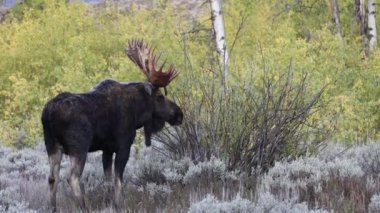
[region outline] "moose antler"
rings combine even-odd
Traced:
[[[147,45],[149,44],[144,43],[142,39],[140,40],[134,39],[128,42],[128,46],[125,50],[127,55],[141,70],[145,75],[151,84],[157,87],[166,87],[178,74],[173,64],[171,64],[167,71],[163,73],[163,68],[166,62],[166,59],[159,69],[156,68],[157,63],[161,56],[161,54],[157,57],[152,49]]]

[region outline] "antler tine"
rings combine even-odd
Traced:
[[[157,62],[158,62],[162,55],[162,53],[160,53],[157,58]]]
[[[161,52],[158,56],[159,57],[155,57],[155,63],[157,66],[157,62],[158,64],[160,57],[161,59],[162,54]],[[166,63],[166,58],[163,64],[162,64],[158,71],[161,72],[162,72],[162,69],[165,63]]]
[[[147,69],[146,68],[146,64],[145,62],[147,57],[144,52],[145,46],[142,39],[133,39],[129,41],[128,42],[128,46],[126,49],[126,53],[129,58],[134,62],[147,77],[149,77],[149,73]]]
[[[149,65],[148,67],[150,76],[149,81],[153,80],[152,79],[152,76],[154,73],[156,69],[156,63],[155,58],[156,56],[154,54],[154,50],[151,48],[149,48],[148,65]]]
[[[174,65],[172,63],[166,72],[162,72],[166,63],[167,59],[166,58],[158,70],[156,67],[162,55],[161,52],[158,56],[154,54],[155,49],[151,47],[141,39],[133,39],[128,42],[128,46],[126,49],[126,53],[129,58],[136,64],[148,79],[148,81],[157,87],[166,87],[173,79],[177,77],[178,73],[175,69]]]
[[[170,73],[170,81],[177,77],[179,73],[177,72],[179,71],[175,70],[175,68],[173,64],[171,64],[168,70],[168,73]]]
[[[166,63],[167,59],[166,58],[160,67],[158,71],[161,72],[162,72],[163,68]],[[170,73],[169,71],[168,74]]]

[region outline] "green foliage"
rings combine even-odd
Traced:
[[[378,49],[368,58],[364,58],[361,39],[358,34],[358,27],[355,21],[353,1],[340,1],[342,22],[343,41],[336,37],[331,29],[329,1],[297,1],[287,0],[270,3],[245,1],[239,5],[236,1],[231,0],[226,5],[225,18],[228,35],[229,47],[233,48],[231,55],[231,66],[235,71],[230,74],[234,76],[229,80],[240,79],[235,76],[244,75],[252,75],[258,77],[258,70],[265,69],[265,64],[275,64],[276,68],[272,69],[273,75],[279,76],[279,72],[285,69],[289,60],[294,61],[294,69],[301,72],[306,72],[313,81],[310,86],[310,93],[314,92],[326,84],[329,84],[321,100],[324,105],[322,112],[314,114],[311,120],[314,126],[331,133],[333,140],[349,142],[363,142],[379,137],[379,115],[377,110],[379,101],[378,88],[379,89]],[[242,30],[238,31],[243,16],[245,17]],[[262,62],[254,63],[252,62],[262,58]],[[238,37],[234,43],[236,34]]]
[[[184,8],[175,8],[170,5],[170,1],[160,1],[151,8],[128,7],[125,12],[116,5],[108,2],[102,6],[95,6],[49,0],[28,0],[25,4],[14,7],[4,22],[0,23],[0,94],[0,142],[8,144],[33,144],[37,138],[41,137],[40,113],[45,102],[62,91],[82,92],[87,91],[104,78],[112,78],[122,81],[144,80],[137,68],[124,56],[124,48],[129,38],[143,38],[159,50],[163,50],[168,57],[168,61],[173,62],[182,73],[169,90],[170,94],[175,93],[179,97],[195,97],[199,100],[207,98],[192,82],[197,81],[203,82],[205,87],[215,87],[215,91],[224,91],[218,82],[219,71],[213,50],[209,29],[211,25],[209,8],[206,3],[199,9],[201,11],[194,20]],[[325,85],[329,85],[321,98],[321,110],[309,117],[309,123],[323,132],[329,132],[334,140],[350,142],[364,141],[378,138],[380,126],[380,99],[379,82],[380,54],[377,49],[369,58],[363,58],[362,45],[353,13],[355,5],[349,0],[340,1],[343,40],[338,39],[331,30],[329,5],[328,1],[304,1],[282,0],[271,1],[257,0],[224,0],[224,18],[226,30],[227,48],[231,51],[229,85],[244,85],[246,79],[252,79],[253,86],[260,86],[263,70],[269,70],[274,80],[279,79],[292,60],[294,80],[299,81],[305,72],[312,81],[308,85],[308,94],[314,94]],[[245,105],[247,100],[242,99],[236,104]]]
[[[13,6],[11,10],[11,16],[19,20],[22,20],[27,13],[30,13],[30,9],[31,9],[35,12],[32,13],[35,15],[37,15],[44,9],[46,0],[25,0]],[[58,3],[59,2],[64,2],[64,0],[60,0],[56,2]]]
[[[98,10],[92,9],[82,4],[67,4],[63,2],[46,1],[44,10],[38,12],[33,8],[24,9],[24,17],[20,20],[10,18],[0,25],[1,36],[0,41],[0,76],[2,84],[0,86],[0,97],[1,121],[0,140],[8,144],[16,143],[31,144],[35,142],[36,138],[41,137],[40,113],[45,102],[62,91],[83,92],[87,91],[104,78],[114,78],[122,81],[143,80],[143,77],[124,55],[124,49],[127,39],[145,35],[144,39],[158,47],[165,46],[170,49],[181,49],[174,43],[170,43],[175,37],[175,27],[168,31],[170,25],[175,25],[169,10],[163,14],[158,10],[142,11],[132,8],[131,13],[127,14],[118,13],[115,8],[110,7]],[[159,25],[151,26],[140,25],[144,21],[152,21],[156,19],[162,20]]]

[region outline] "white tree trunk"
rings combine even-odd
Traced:
[[[366,13],[365,4],[364,0],[355,0],[355,7],[356,19],[359,24],[360,28],[360,35],[363,36],[367,35],[367,29],[366,31],[367,25],[367,17]]]
[[[342,39],[341,25],[340,20],[340,15],[338,1],[336,0],[330,0],[332,16],[333,20],[335,27],[334,25],[336,35],[341,39]]]
[[[368,0],[368,29],[369,47],[369,51],[371,52],[376,48],[377,44],[377,40],[376,23],[376,0]]]
[[[221,4],[220,0],[209,0],[211,8],[212,22],[214,32],[214,36],[216,44],[217,50],[220,56],[220,61],[222,69],[222,77],[223,83],[225,86],[226,82],[228,73],[228,65],[229,59],[228,52],[226,46],[226,39],[225,35],[223,17],[222,15]]]

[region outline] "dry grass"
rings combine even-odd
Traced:
[[[227,171],[225,163],[219,159],[213,158],[209,161],[199,163],[195,165],[188,159],[173,161],[169,159],[150,148],[144,148],[138,152],[134,151],[128,164],[125,175],[124,196],[124,211],[130,212],[226,212],[231,210],[243,212],[253,211],[258,212],[321,212],[325,210],[337,212],[376,212],[380,207],[377,197],[380,190],[380,175],[365,169],[370,165],[376,170],[377,162],[359,160],[364,156],[370,156],[369,152],[379,152],[380,145],[376,144],[352,148],[342,154],[338,155],[341,151],[337,145],[331,145],[329,153],[324,152],[314,157],[304,158],[289,162],[279,162],[265,174],[248,175],[243,173]],[[48,211],[47,162],[43,146],[40,145],[33,149],[24,149],[16,151],[1,146],[0,167],[0,211],[19,212],[31,211],[42,212]],[[112,204],[113,190],[112,185],[103,183],[100,153],[90,154],[82,179],[86,202],[91,212],[113,212]],[[77,212],[70,188],[66,181],[69,162],[64,158],[58,192],[58,207],[61,212]]]

